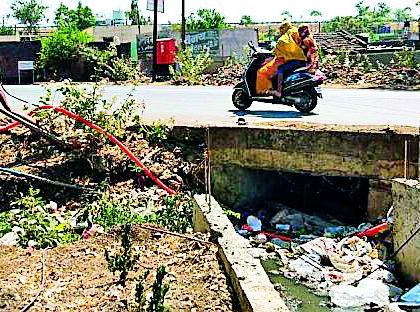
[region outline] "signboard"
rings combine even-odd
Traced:
[[[144,54],[153,53],[153,37],[151,36],[146,36],[138,38],[138,47],[137,45],[138,53],[140,54]]]
[[[164,0],[158,0],[158,9],[157,11],[161,13],[164,13]],[[154,11],[154,0],[147,0],[147,10],[152,11]]]
[[[18,68],[19,72],[21,70],[34,70],[34,61],[18,61]]]
[[[208,50],[210,54],[215,55],[219,54],[219,30],[210,30],[212,31],[198,32],[190,32],[186,34],[186,45],[192,48],[193,53],[196,54]]]
[[[34,61],[18,61],[18,74],[19,84],[21,84],[21,71],[23,71],[32,70],[32,74],[33,82],[34,83],[35,74],[34,73]]]

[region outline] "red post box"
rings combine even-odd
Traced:
[[[163,38],[157,40],[157,64],[160,65],[168,65],[175,64],[176,62],[176,51],[177,53],[176,40],[173,38]]]

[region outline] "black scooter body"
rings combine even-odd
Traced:
[[[319,87],[323,82],[323,78],[310,74],[305,68],[301,68],[294,71],[286,77],[283,83],[283,93],[281,98],[258,96],[256,93],[256,87],[257,73],[267,59],[273,57],[272,52],[262,49],[256,49],[250,42],[250,46],[253,51],[251,59],[244,71],[243,80],[234,87],[234,91],[232,97],[233,104],[240,110],[245,110],[249,108],[254,100],[255,101],[276,104],[282,104],[295,107],[299,111],[305,113],[309,113],[316,107],[318,98],[322,98],[322,92]],[[273,85],[277,85],[276,77],[273,82]]]

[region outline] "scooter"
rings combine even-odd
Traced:
[[[234,87],[234,91],[232,97],[233,104],[238,110],[243,111],[249,108],[254,101],[275,104],[281,104],[295,107],[299,111],[303,113],[309,113],[317,107],[318,98],[322,98],[322,91],[320,87],[326,77],[319,71],[314,75],[308,72],[306,68],[299,68],[284,78],[282,97],[264,96],[258,96],[256,93],[256,86],[257,72],[262,66],[268,58],[272,58],[274,56],[271,51],[255,47],[250,41],[248,44],[251,49],[252,53],[250,62],[246,67],[243,74],[243,80]],[[273,80],[273,85],[277,85],[277,76]]]

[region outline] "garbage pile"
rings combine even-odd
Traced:
[[[283,209],[273,216],[269,217],[260,212],[257,216],[249,215],[246,220],[246,224],[237,227],[237,232],[244,237],[248,238],[250,243],[255,248],[251,250],[255,257],[266,259],[275,259],[280,265],[278,271],[270,272],[272,274],[280,274],[303,284],[319,295],[330,296],[332,306],[347,309],[370,307],[388,308],[391,303],[400,299],[403,291],[398,285],[395,277],[392,273],[395,268],[394,262],[389,259],[392,246],[392,239],[390,231],[392,224],[391,216],[374,224],[366,223],[356,227],[346,226],[331,218],[327,221],[320,217],[303,213],[282,205]]]

